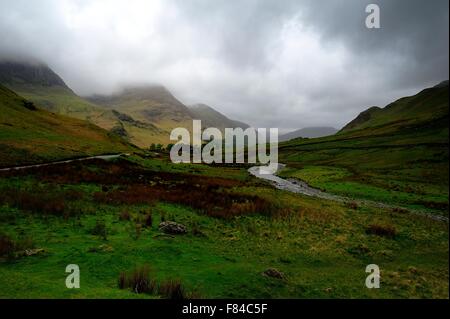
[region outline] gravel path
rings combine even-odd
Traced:
[[[111,155],[102,155],[87,157],[73,159],[60,161],[45,163],[30,165],[21,166],[5,168],[1,168],[0,171],[6,171],[19,170],[23,169],[39,167],[48,166],[65,163],[69,163],[79,161],[83,161],[93,159],[102,159],[107,160],[117,158],[121,156],[122,155],[127,155],[125,154],[115,154]]]

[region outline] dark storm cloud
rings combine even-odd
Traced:
[[[201,102],[209,104],[228,115],[256,126],[277,127],[287,129],[317,125],[341,126],[367,107],[373,105],[383,106],[395,98],[409,94],[448,78],[448,0],[423,1],[415,0],[360,0],[340,1],[336,0],[234,1],[181,0],[167,1],[122,0],[94,1],[41,1],[37,2],[0,0],[2,10],[0,14],[0,56],[19,59],[38,59],[50,64],[78,94],[108,93],[126,84],[161,83],[173,91],[178,98],[187,104]],[[367,3],[378,3],[381,10],[381,30],[370,30],[365,27]]]
[[[390,0],[336,1],[330,0],[327,6],[321,6],[318,1],[311,1],[309,6],[305,6],[307,13],[304,17],[307,22],[319,31],[324,41],[343,41],[351,50],[359,55],[364,59],[370,59],[375,63],[383,64],[383,60],[389,59],[390,54],[403,56],[408,63],[409,67],[402,66],[397,70],[392,70],[394,74],[389,77],[396,85],[415,87],[420,86],[435,79],[448,77],[449,55],[449,2],[445,0],[426,1],[422,0]],[[369,3],[377,3],[381,9],[381,30],[376,32],[372,30],[362,27],[366,17],[365,8]]]

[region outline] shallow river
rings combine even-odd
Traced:
[[[343,199],[341,197],[323,192],[317,189],[311,187],[306,183],[302,181],[294,179],[284,179],[278,176],[271,174],[264,173],[264,167],[265,166],[256,166],[249,169],[249,173],[261,179],[269,181],[277,188],[295,193],[305,194],[304,195],[317,197],[327,199],[338,200],[342,201]],[[278,164],[278,171],[286,166],[283,164]],[[260,168],[263,167],[263,173],[261,173]]]
[[[353,201],[360,205],[366,205],[378,208],[389,209],[399,208],[398,207],[380,202],[359,199],[357,200],[341,196],[330,194],[317,189],[310,186],[306,183],[302,181],[294,179],[284,179],[273,174],[264,173],[264,166],[254,166],[249,169],[248,172],[256,177],[270,182],[275,187],[278,189],[285,190],[291,192],[319,198],[343,202],[348,202]],[[410,211],[411,213],[423,215],[435,220],[444,221],[448,223],[449,221],[448,217],[431,213],[418,211]],[[278,171],[286,166],[283,164],[278,164]],[[261,172],[259,168],[263,168]]]

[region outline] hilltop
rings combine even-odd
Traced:
[[[217,111],[213,108],[205,104],[196,104],[190,106],[190,111],[193,117],[196,119],[202,120],[202,125],[205,127],[212,127],[219,128],[222,132],[226,128],[235,128],[239,127],[245,129],[249,127],[248,124],[230,119],[221,113]]]
[[[162,142],[167,140],[168,133],[158,128],[150,123],[144,123],[134,119],[130,116],[124,116],[123,113],[115,111],[111,108],[93,103],[75,94],[73,90],[69,88],[60,76],[58,75],[45,64],[36,63],[0,61],[0,83],[27,99],[31,101],[41,108],[49,111],[68,116],[89,121],[100,127],[117,134],[126,140],[141,147],[147,147],[153,142]]]
[[[25,98],[32,101],[41,107],[49,111],[72,116],[72,117],[85,118],[89,115],[93,116],[102,110],[97,109],[95,106],[76,95],[65,83],[59,75],[58,75],[45,64],[37,63],[28,63],[4,61],[0,63],[0,83]]]
[[[224,115],[205,105],[199,108],[189,108],[181,102],[165,87],[158,85],[147,85],[127,87],[111,95],[96,95],[88,97],[80,97],[67,85],[61,77],[45,64],[40,63],[0,61],[0,83],[43,109],[56,113],[88,121],[120,136],[125,140],[142,148],[147,148],[154,143],[168,144],[174,142],[169,139],[171,129],[178,127],[185,127],[190,129],[192,125],[192,119],[198,118],[215,127],[248,127],[247,124],[231,120]]]
[[[135,119],[143,122],[152,124],[162,129],[170,129],[186,122],[191,121],[192,117],[187,107],[177,99],[163,86],[139,86],[137,87],[128,87],[115,94],[104,96],[99,95],[88,97],[89,101],[102,106],[115,109],[131,116]]]
[[[346,125],[339,133],[344,133],[359,134],[366,130],[375,131],[379,133],[395,132],[410,127],[415,127],[420,126],[425,123],[439,122],[448,116],[448,81],[444,81],[433,87],[425,89],[413,96],[401,98],[383,108],[374,106],[361,113],[353,120]]]
[[[297,130],[281,135],[279,138],[280,141],[286,141],[297,138],[314,138],[328,136],[333,135],[338,132],[338,130],[332,127],[306,127],[301,129]]]

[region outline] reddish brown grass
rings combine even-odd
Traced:
[[[134,292],[138,294],[142,293],[151,294],[156,293],[156,281],[150,278],[150,269],[148,265],[142,265],[144,266],[136,267],[131,273],[121,272],[119,276],[118,285],[120,289],[130,289]]]
[[[10,257],[14,254],[15,250],[15,244],[13,240],[8,236],[3,234],[0,234],[0,256],[3,257],[3,256]]]
[[[380,236],[384,237],[393,238],[397,235],[397,231],[395,227],[391,225],[390,225],[371,224],[366,230],[367,235],[368,234]]]
[[[256,195],[246,195],[231,193],[233,187],[246,185],[245,183],[235,180],[181,173],[151,171],[126,161],[106,162],[102,160],[91,160],[89,161],[61,164],[27,169],[14,172],[14,175],[32,175],[37,179],[50,185],[66,184],[93,183],[102,186],[102,190],[91,195],[94,202],[113,205],[126,205],[145,204],[152,205],[160,201],[189,206],[211,217],[226,218],[248,214],[256,214],[271,215],[276,213],[278,209],[273,203]],[[21,209],[57,215],[66,215],[70,213],[65,204],[65,200],[76,200],[83,197],[83,193],[71,191],[66,194],[54,191],[36,193],[16,190],[5,195],[0,195],[0,203],[7,203]],[[10,176],[12,172],[2,172],[0,175]]]

